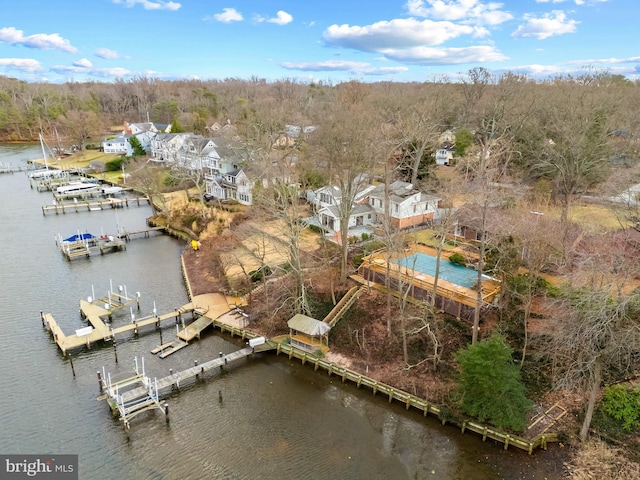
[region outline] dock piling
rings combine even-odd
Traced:
[[[169,407],[168,403],[165,403],[164,406],[164,411],[165,415],[166,423],[169,423]]]
[[[103,387],[102,376],[100,371],[97,371],[97,377],[98,379],[100,392],[104,391],[103,390]]]
[[[118,361],[117,350],[115,338],[113,338],[113,345],[115,358],[115,362],[117,365]]]
[[[74,367],[73,363],[72,356],[73,355],[69,354],[69,360],[73,376],[74,377],[76,376]]]

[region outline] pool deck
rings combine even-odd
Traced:
[[[392,257],[390,269],[395,275],[400,277],[403,283],[410,284],[425,291],[432,291],[436,277],[425,272],[418,271],[393,263],[417,253],[421,253],[434,257],[438,254],[435,248],[421,244],[415,243],[408,248]],[[475,308],[478,298],[478,292],[476,288],[469,288],[452,282],[439,277],[437,283],[437,295],[453,300],[467,306]],[[387,267],[387,253],[383,251],[374,253],[364,259],[360,269],[369,269],[380,274],[386,275]],[[481,283],[482,298],[484,304],[492,303],[500,291],[501,283],[497,280],[485,277]],[[442,251],[441,260],[447,260],[455,251]],[[476,275],[476,270],[468,269]]]

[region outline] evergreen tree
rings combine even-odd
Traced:
[[[479,342],[459,351],[455,356],[460,366],[459,383],[457,391],[463,411],[467,414],[475,417],[484,422],[488,422],[502,429],[511,429],[515,431],[523,431],[527,425],[527,415],[533,404],[525,395],[525,388],[520,379],[520,368],[512,361],[512,350],[506,343],[504,338],[499,334],[494,334],[488,339]]]
[[[147,153],[142,146],[138,138],[134,135],[131,135],[128,140],[132,148],[134,157],[141,156],[145,156]]]

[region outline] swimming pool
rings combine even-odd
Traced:
[[[463,287],[470,288],[477,283],[478,276],[478,272],[472,269],[457,265],[452,264],[448,259],[441,258],[439,272],[439,279],[447,281]],[[435,276],[436,264],[436,257],[420,252],[413,254],[393,262],[393,263],[431,276]]]

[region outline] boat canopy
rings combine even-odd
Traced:
[[[88,240],[96,238],[95,236],[90,233],[83,233],[81,234],[76,234],[63,240],[65,242],[69,242],[69,243],[81,241]]]

